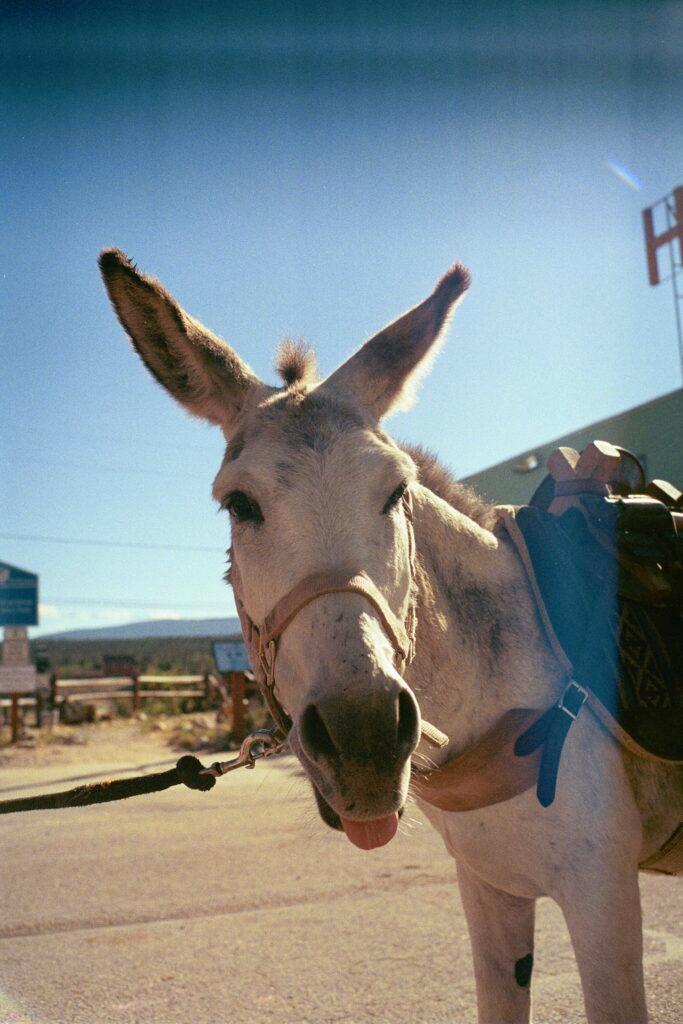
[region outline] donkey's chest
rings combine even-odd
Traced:
[[[456,860],[464,862],[479,878],[496,888],[515,895],[534,898],[545,895],[559,898],[581,879],[625,860],[634,860],[639,856],[641,840],[641,820],[618,748],[592,723],[586,722],[569,740],[556,800],[551,807],[542,808],[533,788],[509,800],[473,811],[449,812],[421,804],[423,812],[442,837],[447,849]]]

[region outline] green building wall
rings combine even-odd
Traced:
[[[683,490],[683,388],[670,393],[621,413],[529,449],[512,458],[462,479],[485,498],[499,503],[522,504],[526,503],[546,474],[546,461],[551,452],[560,445],[581,450],[593,440],[603,440],[629,449],[643,461],[647,479],[659,478],[667,480]],[[519,467],[531,456],[538,458],[538,467],[532,470],[520,472]]]

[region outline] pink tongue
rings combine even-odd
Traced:
[[[399,818],[395,812],[384,817],[369,821],[355,821],[341,817],[341,821],[346,835],[352,843],[361,849],[368,850],[380,847],[388,843],[394,836],[397,830]]]

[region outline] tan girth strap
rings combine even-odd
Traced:
[[[513,748],[516,739],[543,713],[537,709],[517,708],[506,713],[477,741],[460,755],[430,771],[424,771],[413,766],[411,789],[418,798],[444,811],[469,811],[511,799],[536,785],[542,748],[525,757],[515,756]]]
[[[405,661],[410,659],[412,652],[412,642],[403,625],[394,614],[381,592],[365,573],[352,570],[338,570],[331,572],[322,572],[308,576],[295,585],[284,597],[279,600],[265,619],[260,637],[264,646],[277,639],[300,611],[314,600],[327,594],[348,592],[360,594],[373,606],[396,653]]]

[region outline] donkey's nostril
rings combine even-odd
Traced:
[[[305,748],[312,757],[320,757],[335,758],[338,754],[337,749],[327,728],[315,704],[309,704],[304,710],[299,727],[300,735]]]
[[[398,712],[397,743],[399,751],[412,753],[417,743],[419,736],[419,713],[416,701],[411,692],[403,688],[398,695]]]

